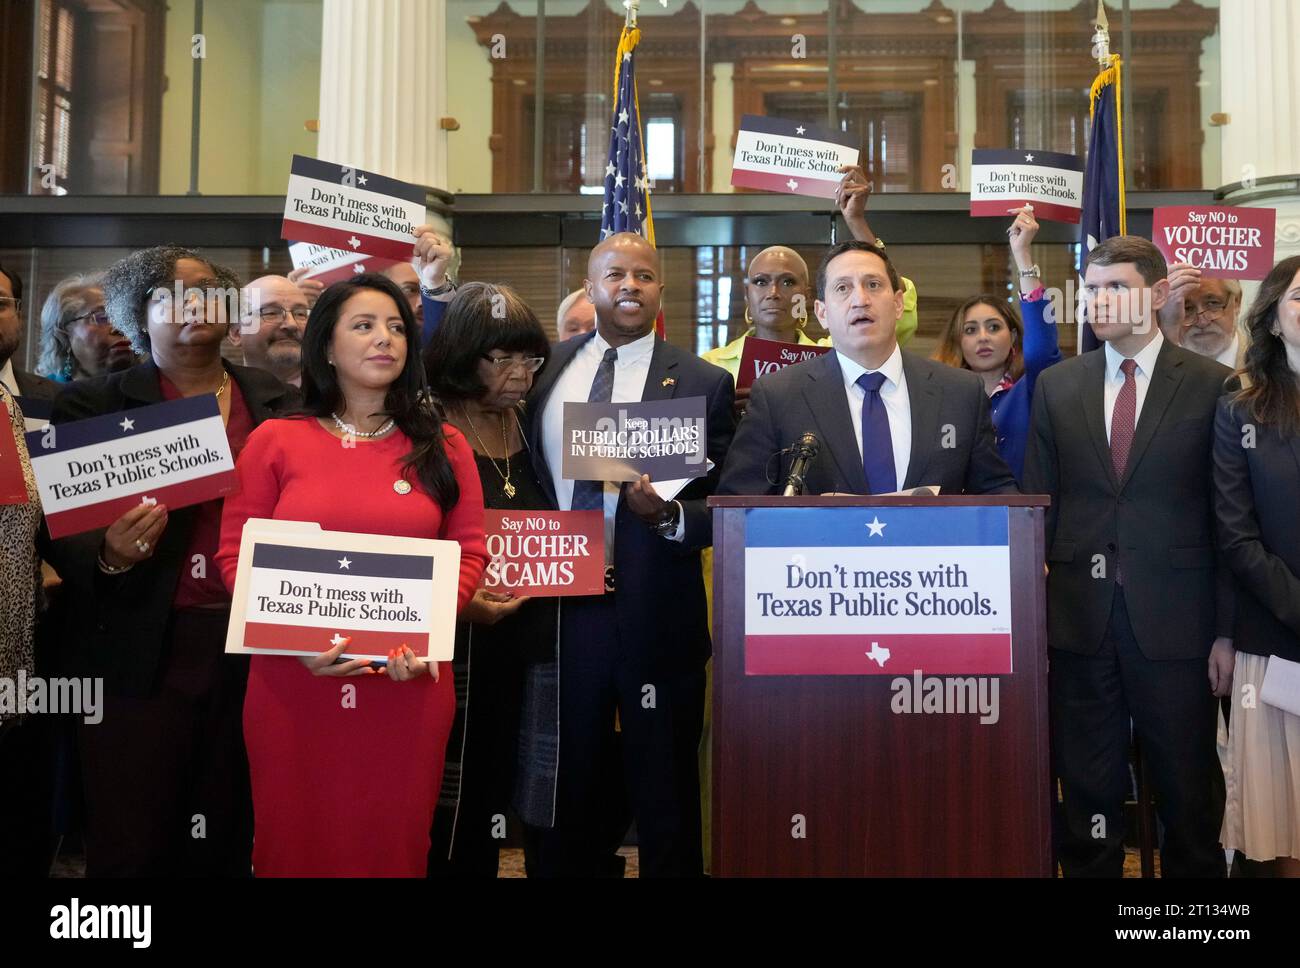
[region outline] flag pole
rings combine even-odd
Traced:
[[[1097,29],[1093,37],[1094,50],[1100,70],[1104,70],[1110,66],[1110,41],[1109,24],[1103,0],[1098,0],[1097,7],[1097,15],[1094,23]]]

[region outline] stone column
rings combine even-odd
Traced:
[[[1222,129],[1222,176],[1228,183],[1220,191],[1227,205],[1276,208],[1278,216],[1275,261],[1300,254],[1300,119],[1300,64],[1295,57],[1300,45],[1300,4],[1290,0],[1220,0],[1222,111],[1231,118]],[[1243,297],[1247,306],[1259,284],[1245,282]]]
[[[447,184],[447,132],[440,130],[439,119],[446,114],[445,0],[324,0],[323,12],[318,157],[323,160],[357,167],[418,184],[441,188]]]

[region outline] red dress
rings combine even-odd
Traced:
[[[295,656],[252,657],[243,720],[251,774],[255,820],[253,863],[255,876],[425,876],[430,829],[442,777],[446,744],[454,713],[455,701],[451,663],[440,663],[440,676],[395,683],[385,675],[314,677]],[[227,587],[233,587],[243,524],[250,517],[316,522],[328,530],[456,540],[462,547],[458,610],[471,599],[487,560],[482,492],[472,450],[456,428],[445,426],[446,450],[460,488],[460,500],[446,517],[413,476],[402,471],[400,459],[412,449],[409,439],[399,431],[349,447],[311,418],[267,420],[251,434],[237,464],[241,491],[226,498],[217,560]],[[355,685],[355,707],[343,705],[344,685]],[[399,477],[414,485],[404,496],[393,489]]]

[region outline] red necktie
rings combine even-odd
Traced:
[[[1112,415],[1110,442],[1113,465],[1117,481],[1123,480],[1134,436],[1136,417],[1136,386],[1134,373],[1137,365],[1133,359],[1125,359],[1120,366],[1125,378],[1117,396]]]

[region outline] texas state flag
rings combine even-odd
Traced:
[[[745,671],[747,675],[892,675],[999,675],[1012,673],[1012,650],[1008,513],[1005,507],[754,508],[746,514],[745,584]]]

